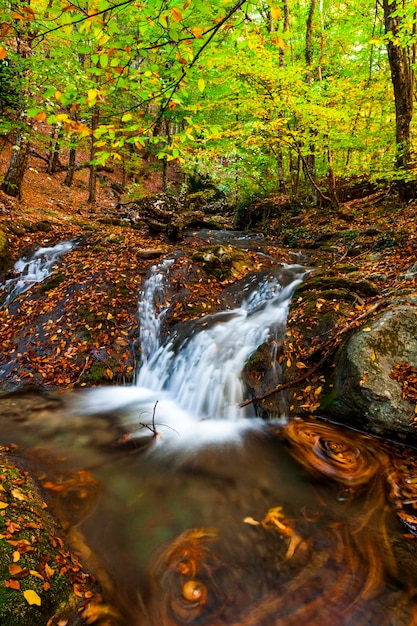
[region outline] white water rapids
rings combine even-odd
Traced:
[[[20,258],[14,265],[15,277],[8,280],[0,287],[8,293],[3,305],[6,306],[21,294],[25,292],[35,284],[41,282],[47,278],[52,272],[56,263],[62,255],[75,247],[76,241],[64,241],[50,247],[41,247],[29,256]]]
[[[240,408],[239,404],[245,399],[245,387],[241,377],[242,370],[248,358],[274,332],[278,339],[284,336],[290,300],[296,286],[302,282],[306,269],[300,266],[286,266],[286,271],[291,273],[291,282],[285,287],[281,286],[277,277],[262,278],[257,284],[254,278],[244,289],[248,294],[239,307],[204,317],[195,324],[188,337],[181,339],[175,336],[162,345],[160,339],[161,322],[168,308],[164,287],[169,279],[169,272],[173,261],[167,260],[153,268],[143,287],[139,302],[141,361],[134,386],[105,387],[89,390],[82,396],[80,410],[85,414],[117,412],[119,417],[123,413],[125,428],[135,436],[156,435],[155,442],[168,447],[193,448],[199,445],[240,440],[244,432],[251,429],[262,429],[264,421],[255,417],[252,407]]]

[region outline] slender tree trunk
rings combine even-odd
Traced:
[[[72,185],[75,171],[76,161],[76,147],[73,145],[71,145],[69,155],[68,163],[68,167],[67,172],[63,184],[69,187],[73,186]]]
[[[94,132],[98,126],[99,114],[97,105],[94,105],[92,112],[91,129],[92,131],[90,147],[90,158],[89,175],[88,188],[89,194],[87,202],[90,204],[94,204],[96,201],[97,166],[94,162],[95,158],[95,141]]]
[[[60,139],[62,135],[62,126],[63,125],[59,124],[54,127],[51,135],[50,148],[49,147],[47,174],[52,174],[56,172],[59,160],[60,143]]]
[[[400,46],[395,40],[400,35],[401,17],[395,14],[399,7],[397,0],[383,0],[385,31],[387,35],[387,49],[394,94],[396,122],[396,145],[397,149],[396,160],[396,165],[399,170],[407,170],[410,166],[411,160],[410,129],[413,113],[413,93],[414,73],[411,62],[409,47]],[[409,199],[411,188],[415,183],[411,185],[404,180],[400,184],[400,194],[405,200]]]
[[[281,142],[283,134],[279,129],[278,134],[279,144],[276,153],[276,157],[278,176],[278,188],[280,193],[286,193],[285,173],[284,166],[283,150]],[[288,0],[283,0],[283,26],[282,31],[284,35],[289,30],[289,15]],[[283,69],[285,62],[285,50],[283,46],[279,46],[279,67]],[[284,111],[280,110],[278,114],[279,118],[284,119]]]
[[[309,86],[313,81],[310,68],[312,63],[312,45],[313,23],[313,19],[317,4],[317,0],[311,0],[309,11],[307,19],[306,30],[305,60],[307,69],[306,74],[306,82]],[[311,182],[316,180],[315,145],[310,141],[309,153],[306,157],[305,162],[307,169],[307,177]],[[317,195],[315,186],[311,183],[311,198],[313,202],[317,202]]]

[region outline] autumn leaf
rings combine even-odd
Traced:
[[[281,9],[278,7],[271,7],[271,14],[272,18],[278,20],[281,16]]]
[[[171,13],[173,17],[175,22],[180,22],[183,18],[181,11],[180,11],[176,8],[172,8],[171,11]]]
[[[23,594],[27,602],[31,605],[36,605],[41,606],[41,599],[40,597],[35,591],[31,590],[26,590]]]
[[[27,497],[18,489],[17,488],[13,488],[11,491],[12,494],[15,499],[22,501],[27,501]]]
[[[13,576],[17,574],[22,571],[22,570],[21,566],[15,563],[9,565],[9,572],[11,576]]]
[[[7,53],[6,49],[0,46],[0,60],[2,60],[6,58],[7,57]]]
[[[0,501],[0,509],[4,509],[8,507],[9,505],[10,504]]]
[[[4,585],[5,587],[17,590],[20,590],[20,582],[17,580],[12,580],[8,581],[4,581]]]

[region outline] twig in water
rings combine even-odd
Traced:
[[[139,422],[139,424],[142,428],[146,428],[147,429],[152,433],[152,437],[156,439],[160,438],[160,436],[161,436],[156,427],[155,417],[156,415],[156,409],[158,402],[157,400],[153,408],[152,421],[151,425],[143,422]],[[177,434],[179,434],[177,431],[168,425],[161,422],[160,426],[164,426],[164,427],[168,428]]]

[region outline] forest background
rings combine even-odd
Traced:
[[[338,202],[343,186],[359,177],[375,184],[394,186],[404,200],[414,198],[413,111],[417,29],[416,2],[300,0],[255,1],[153,0],[134,2],[45,0],[12,2],[0,1],[0,98],[3,147],[13,142],[10,164],[2,183],[3,192],[19,198],[31,147],[36,144],[37,157],[45,161],[50,174],[65,166],[65,184],[71,186],[79,160],[76,155],[88,151],[89,180],[88,202],[96,201],[97,167],[122,166],[122,186],[133,184],[136,195],[143,193],[143,175],[150,167],[162,169],[162,189],[167,190],[167,163],[178,163],[185,175],[209,175],[224,192],[238,203],[277,193],[309,198],[312,202]],[[60,150],[65,150],[67,163],[60,163]]]

